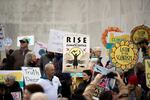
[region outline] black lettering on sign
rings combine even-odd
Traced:
[[[69,37],[67,37],[67,42],[71,42],[71,38]]]
[[[87,38],[85,37],[67,37],[66,40],[67,43],[87,43]]]
[[[86,38],[85,36],[83,39],[83,43],[87,43]]]

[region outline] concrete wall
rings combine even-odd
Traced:
[[[101,39],[100,41],[101,34],[104,30],[106,28],[109,26],[116,26],[120,27],[123,31],[128,32],[130,32],[132,28],[139,25],[144,24],[150,27],[150,0],[0,0],[0,23],[4,25],[5,29],[5,32],[6,36],[12,38],[14,43],[11,48],[16,48],[16,37],[19,35],[29,35],[34,34],[37,41],[41,41],[47,43],[48,41],[48,34],[50,29],[54,29],[58,30],[88,34],[91,36],[91,47],[97,46],[101,46]]]

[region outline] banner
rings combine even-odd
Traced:
[[[47,44],[45,44],[41,42],[35,42],[34,49],[35,50],[33,50],[37,58],[39,58],[46,53],[47,48]]]
[[[39,80],[41,76],[40,69],[37,67],[22,67],[23,76],[25,81],[25,83],[26,85],[35,83]]]
[[[89,46],[90,48],[89,44],[90,42],[89,37],[88,35],[80,34],[75,34],[71,33],[69,34],[65,34],[63,44],[63,72],[75,72],[73,73],[81,72],[86,69],[87,69],[87,67],[89,59]]]
[[[145,59],[145,65],[146,77],[146,84],[149,89],[150,87],[150,59]]]
[[[66,32],[54,30],[50,30],[49,38],[48,43],[48,51],[60,53],[63,53],[63,38],[65,33],[68,33]]]
[[[16,77],[16,82],[17,80],[22,88],[23,86],[23,76],[22,71],[16,71],[12,70],[8,70],[6,71],[0,71],[0,82],[4,82],[5,81],[4,78],[8,75],[12,75]]]
[[[34,45],[34,35],[30,35],[28,36],[18,36],[17,39],[17,44],[18,48],[20,45],[20,41],[18,41],[24,38],[27,38],[29,42],[29,45]]]

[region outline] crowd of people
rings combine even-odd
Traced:
[[[37,59],[36,56],[28,47],[29,41],[25,38],[20,40],[20,48],[16,50],[9,49],[6,53],[6,58],[3,59],[0,68],[0,70],[21,70],[22,65],[23,66],[28,67],[39,67],[41,72],[42,77],[38,80],[38,82],[34,84],[24,85],[24,88],[22,89],[19,84],[16,80],[14,76],[10,75],[6,76],[4,80],[6,81],[4,83],[0,83],[0,100],[13,100],[12,92],[20,92],[22,100],[55,100],[59,99],[64,100],[93,100],[93,96],[97,87],[103,79],[104,79],[108,76],[101,74],[103,73],[94,73],[93,67],[96,64],[102,67],[108,68],[108,70],[111,66],[112,68],[110,60],[109,62],[108,60],[105,66],[102,61],[103,57],[101,55],[101,49],[98,47],[91,49],[90,48],[90,52],[89,65],[87,65],[87,69],[82,72],[83,75],[82,80],[79,84],[74,90],[72,89],[73,81],[71,76],[70,73],[62,73],[62,65],[63,55],[59,53],[55,53],[47,51],[46,50],[46,54],[42,55],[41,58]],[[134,66],[134,67],[129,70],[125,72],[119,71],[113,71],[116,75],[112,78],[116,80],[115,83],[114,87],[100,92],[98,99],[99,100],[150,100],[150,93],[149,89],[146,85],[145,67],[143,63],[139,62]]]

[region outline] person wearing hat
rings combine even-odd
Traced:
[[[11,55],[12,59],[14,63],[13,66],[15,71],[16,70],[20,70],[22,68],[20,67],[24,65],[25,54],[26,56],[27,52],[31,51],[28,49],[29,40],[26,38],[24,38],[18,41],[20,41],[20,49],[15,50]]]
[[[139,85],[138,87],[138,80],[137,76],[133,74],[134,75],[130,75],[128,81],[128,86],[127,84],[129,91],[129,100],[141,100],[142,98],[141,99],[142,95],[142,89]]]

